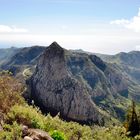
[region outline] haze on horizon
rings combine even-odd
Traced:
[[[13,46],[20,47],[34,45],[44,45],[46,46],[50,44],[54,41],[56,41],[63,47],[69,49],[83,49],[83,50],[97,53],[114,54],[122,51],[126,52],[134,50],[140,50],[140,0],[119,0],[115,1],[109,0],[58,0],[5,0],[4,1],[0,0],[0,7],[1,10],[0,15],[0,47],[8,47]]]

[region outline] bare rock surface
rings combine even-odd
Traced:
[[[48,133],[42,130],[38,129],[27,128],[29,127],[27,126],[22,126],[22,137],[24,137],[24,140],[53,140],[49,135]]]
[[[29,129],[28,132],[30,137],[34,140],[52,140],[54,139],[50,137],[47,132],[43,131],[39,129]]]
[[[31,137],[27,136],[25,136],[23,140],[33,140]]]

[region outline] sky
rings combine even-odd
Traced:
[[[14,46],[16,47],[20,47],[36,45],[41,45],[46,46],[50,45],[53,41],[57,41],[61,46],[67,49],[82,49],[86,51],[97,53],[110,54],[115,54],[121,52],[128,52],[134,50],[140,50],[140,0],[0,0],[0,47],[2,48]]]

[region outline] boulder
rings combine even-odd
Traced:
[[[22,137],[27,136],[29,132],[28,131],[28,126],[24,125],[22,127]]]
[[[28,136],[34,140],[53,140],[49,135],[48,133],[39,129],[28,129]]]
[[[31,137],[27,136],[25,136],[23,140],[33,140]]]

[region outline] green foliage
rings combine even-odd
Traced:
[[[93,128],[94,133],[93,131],[94,140],[137,140],[134,138],[132,139],[127,137],[126,134],[126,129],[123,127],[117,126],[107,127],[109,128],[96,126]]]
[[[57,138],[55,139],[73,140],[79,140],[77,139],[84,140],[128,140],[133,139],[126,136],[126,130],[124,127],[117,126],[113,126],[108,128],[104,127],[95,126],[92,128],[88,126],[84,125],[83,126],[78,124],[79,123],[71,122],[67,122],[63,121],[58,117],[60,116],[52,117],[49,115],[46,116],[42,115],[42,114],[39,109],[32,106],[25,105],[27,106],[19,105],[14,105],[7,114],[6,123],[11,124],[15,121],[19,124],[23,124],[33,128],[37,128],[41,129],[50,133],[54,139]],[[139,140],[140,135],[139,137],[138,135],[134,137],[133,140]],[[128,135],[129,133],[129,132],[127,133]]]
[[[14,121],[12,125],[6,124],[3,125],[3,131],[0,132],[0,140],[21,140],[21,137],[22,133],[20,125],[15,122]]]
[[[93,140],[93,134],[91,128],[88,126],[82,126],[77,123],[73,122],[67,122],[63,121],[58,117],[60,116],[52,117],[49,115],[46,116],[42,115],[38,108],[35,108],[31,106],[25,105],[27,106],[19,105],[14,105],[7,114],[6,121],[6,123],[10,124],[14,122],[15,121],[19,123],[19,124],[23,124],[33,128],[38,128],[48,132],[52,132],[55,130],[64,134],[65,134],[65,139],[71,139],[76,140],[80,137],[79,136],[84,140]]]
[[[128,133],[129,131],[129,136],[132,136],[133,137],[139,134],[139,130],[140,130],[138,118],[135,110],[135,104],[132,100],[132,105],[129,111],[128,112],[125,124],[126,130]]]
[[[42,130],[46,129],[44,127],[45,122],[44,117],[41,113],[38,108],[34,108],[31,106],[26,105],[26,106],[19,105],[15,105],[15,107],[14,105],[8,113],[7,112],[6,122],[9,123],[13,123],[11,122],[16,121],[20,124],[23,124],[33,128],[44,129]]]
[[[62,132],[54,130],[54,131],[51,132],[51,137],[55,140],[66,140],[65,136]]]
[[[139,140],[140,136],[138,135],[133,138],[127,137],[126,133],[126,129],[125,128],[121,126],[103,127],[95,126],[91,127],[84,125],[83,126],[77,123],[73,122],[67,122],[63,121],[58,117],[60,116],[52,117],[49,115],[46,116],[42,115],[38,108],[35,108],[31,106],[25,105],[27,106],[20,105],[16,105],[12,107],[8,114],[7,113],[6,123],[11,124],[15,121],[19,124],[22,124],[27,125],[30,127],[37,128],[41,129],[50,133],[54,139],[56,138],[57,140],[61,139],[68,140],[110,140]],[[128,135],[129,133],[129,132],[127,133]]]

